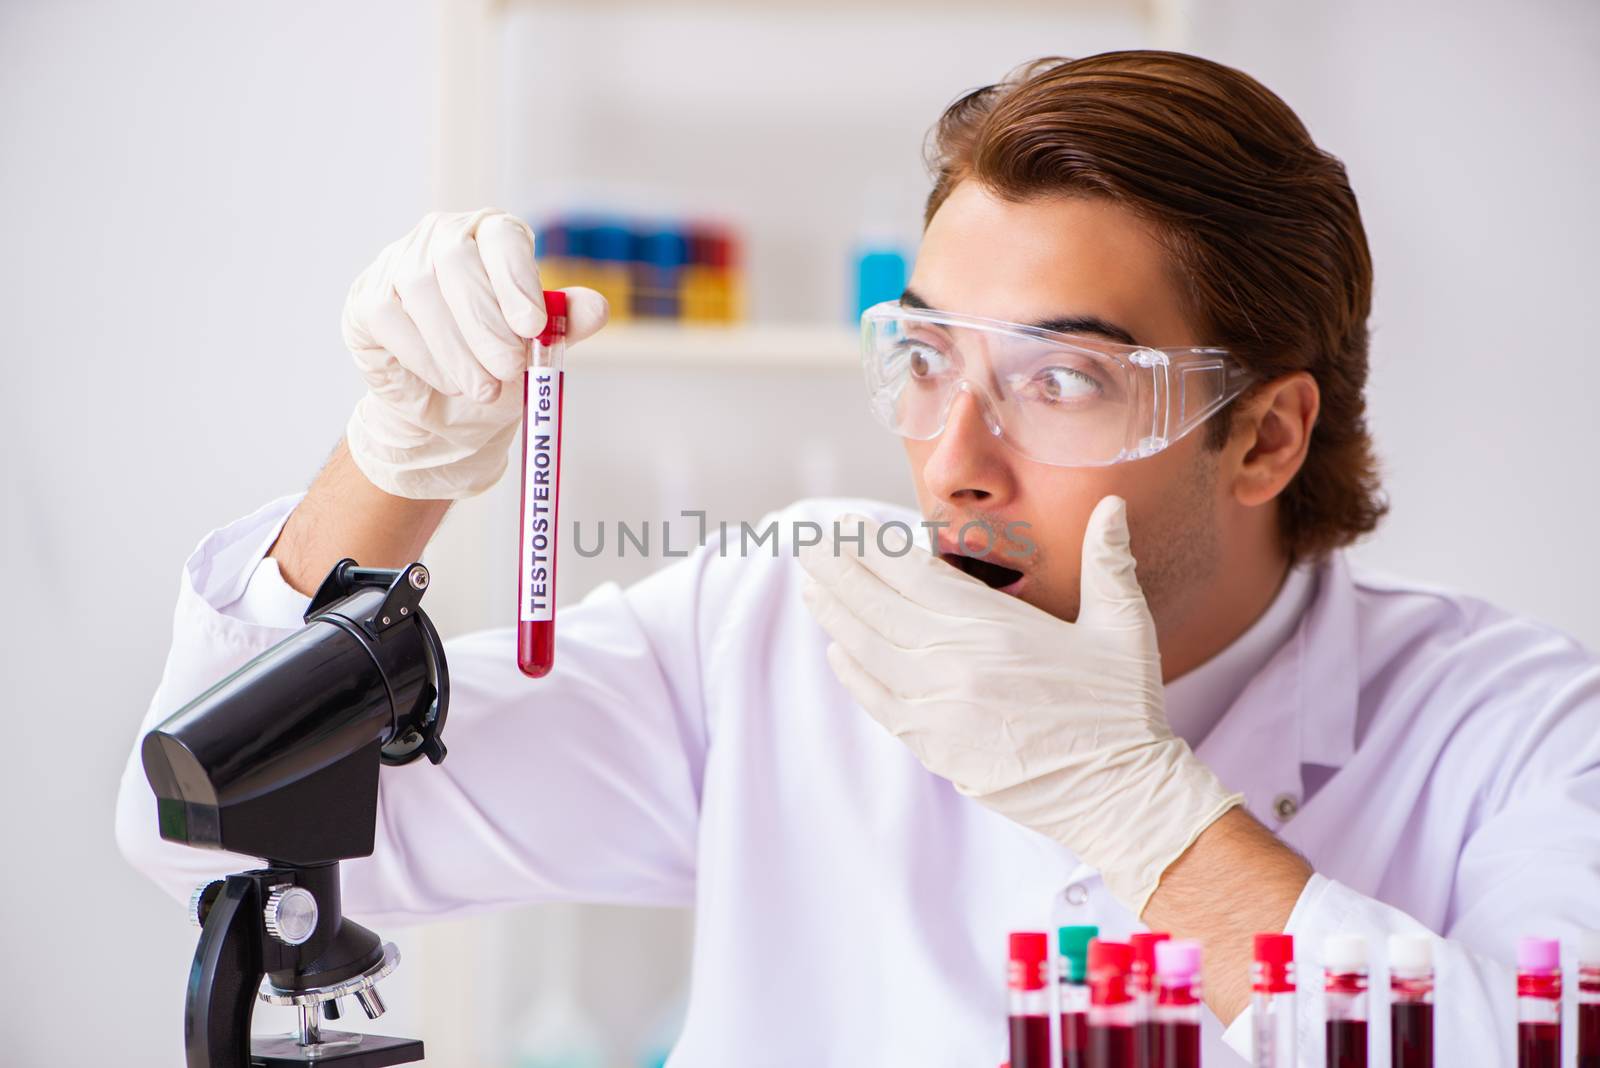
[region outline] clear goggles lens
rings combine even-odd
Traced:
[[[989,431],[1029,458],[1058,466],[1102,466],[1149,456],[1169,446],[1239,395],[1253,379],[1220,348],[1149,348],[944,312],[908,308],[892,300],[869,308],[862,317],[864,367],[872,411],[886,427],[904,437],[926,440],[942,434],[956,401],[964,392],[980,406]]]

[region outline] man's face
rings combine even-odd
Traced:
[[[1023,572],[1003,589],[1065,620],[1076,619],[1083,533],[1090,513],[1101,498],[1112,493],[1126,498],[1138,577],[1160,629],[1178,625],[1189,615],[1219,563],[1218,514],[1226,491],[1218,487],[1218,453],[1207,448],[1204,426],[1153,457],[1104,467],[1068,468],[1031,461],[989,432],[979,401],[969,392],[958,393],[942,434],[930,441],[904,440],[925,519],[951,521],[943,548],[949,554],[955,530],[968,520],[982,518],[997,532],[1021,521],[1036,551],[1019,557],[1020,545],[998,542],[989,560]],[[1025,324],[1068,318],[1094,318],[1124,331],[1140,344],[1158,347],[1204,345],[1212,340],[1196,336],[1182,311],[1179,293],[1152,228],[1127,210],[1104,199],[1053,197],[1010,204],[969,180],[951,192],[927,227],[908,289],[934,309]],[[975,529],[968,537],[979,552],[986,541]],[[989,570],[986,582],[1006,579]]]

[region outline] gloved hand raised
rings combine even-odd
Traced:
[[[868,529],[860,555],[837,553],[826,541],[803,552],[800,561],[810,576],[805,601],[830,638],[829,664],[864,709],[909,747],[928,769],[1001,814],[1057,840],[1100,871],[1113,895],[1139,915],[1166,868],[1215,820],[1243,798],[1228,791],[1167,724],[1155,628],[1134,571],[1123,499],[1107,496],[1092,512],[1084,538],[1079,618],[1072,624],[989,587],[918,547],[897,558],[879,548],[873,523],[852,515],[839,521],[848,534],[862,521]]]
[[[369,389],[349,419],[346,436],[352,459],[372,483],[389,494],[416,499],[460,499],[488,490],[502,475],[521,420],[523,383],[532,339],[542,331],[546,318],[531,231],[522,220],[492,208],[468,213],[430,213],[408,235],[387,247],[351,286],[343,313],[343,336]],[[591,289],[573,288],[568,293],[568,343],[584,339],[605,325],[608,311],[604,297]]]

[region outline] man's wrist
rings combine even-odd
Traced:
[[[1311,865],[1241,807],[1235,807],[1208,826],[1187,850],[1168,866],[1140,916],[1150,927],[1200,941],[1207,956],[1206,1002],[1226,1025],[1249,1003],[1249,971],[1254,933],[1283,930],[1313,871]]]

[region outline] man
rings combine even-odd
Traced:
[[[1513,1047],[1512,938],[1600,924],[1600,664],[1569,638],[1472,600],[1356,573],[1338,550],[1375,526],[1383,510],[1363,415],[1371,262],[1346,175],[1282,102],[1242,73],[1185,55],[1127,52],[1035,64],[952,105],[940,122],[924,239],[905,298],[867,315],[868,383],[879,418],[904,438],[922,516],[867,502],[805,501],[777,517],[781,532],[811,521],[834,534],[801,553],[713,544],[624,592],[607,585],[564,614],[556,670],[536,684],[518,674],[510,629],[451,641],[450,763],[386,771],[375,855],[345,865],[345,908],[381,924],[559,899],[697,907],[694,987],[674,1065],[993,1064],[1004,1055],[1001,946],[1007,929],[1077,921],[1119,936],[1144,924],[1204,943],[1209,1064],[1235,1063],[1248,1048],[1250,935],[1286,929],[1310,962],[1328,933],[1361,932],[1380,956],[1388,933],[1436,934],[1439,1064],[1505,1063]],[[357,279],[346,308],[345,335],[369,384],[340,449],[312,486],[206,537],[184,569],[171,658],[144,729],[298,626],[307,595],[340,556],[395,567],[417,557],[450,503],[499,479],[520,412],[519,377],[544,315],[529,233],[517,220],[490,211],[428,218]],[[221,867],[215,858],[161,842],[136,755],[124,775],[117,828],[124,852],[177,895]],[[579,341],[604,325],[603,299],[570,290],[570,337]],[[1302,1063],[1320,1064],[1320,1019],[1309,1003],[1301,1014]],[[892,525],[922,522],[932,551],[907,548]]]

